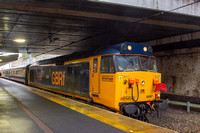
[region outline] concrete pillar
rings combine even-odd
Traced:
[[[166,103],[169,104],[169,99],[166,99]]]

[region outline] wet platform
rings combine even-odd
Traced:
[[[50,133],[95,133],[113,133],[136,132],[144,132],[150,133],[154,132],[165,133],[170,133],[174,131],[143,122],[130,118],[108,111],[92,106],[69,99],[55,94],[18,83],[4,79],[0,78],[0,133],[8,133],[20,133],[24,132],[29,133],[41,133],[45,132]]]

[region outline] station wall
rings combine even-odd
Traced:
[[[159,69],[162,74],[162,82],[167,84],[168,92],[166,93],[185,96],[200,97],[200,48],[186,48],[188,49],[175,50],[155,53],[156,57],[157,55]]]

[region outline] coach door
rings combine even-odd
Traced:
[[[100,90],[99,91],[100,87],[99,82],[100,81],[99,77],[100,73],[100,58],[93,58],[92,72],[90,73],[92,74],[91,79],[91,92],[92,96],[97,97],[99,96]]]

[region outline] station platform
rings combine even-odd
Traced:
[[[4,79],[0,78],[0,132],[3,133],[44,133],[42,132],[51,133],[102,133],[115,133],[136,132],[153,133],[151,132],[168,133],[176,132],[171,130],[170,130],[137,120],[115,113],[108,111],[76,101],[45,91],[18,83]]]

